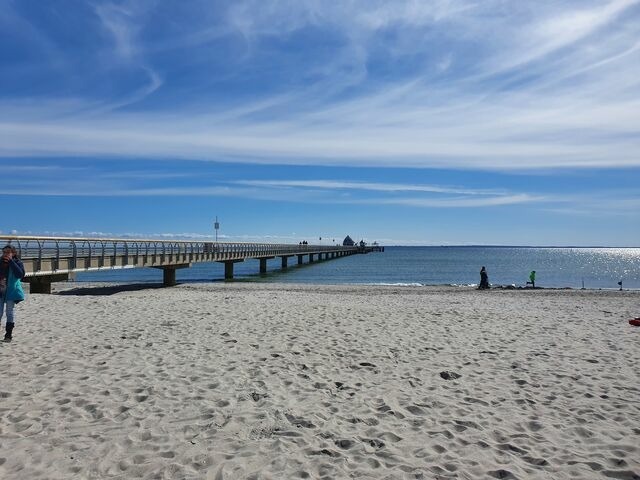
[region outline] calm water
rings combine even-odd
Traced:
[[[640,289],[640,248],[570,248],[488,247],[386,247],[384,253],[358,255],[301,266],[295,265],[295,256],[289,259],[290,268],[284,272],[280,270],[280,258],[268,261],[268,275],[258,275],[259,263],[256,259],[235,264],[234,275],[236,280],[245,281],[324,284],[376,284],[471,285],[479,283],[479,271],[483,264],[487,268],[490,282],[494,285],[524,285],[531,269],[537,271],[536,285],[543,287],[566,287],[581,288],[583,280],[585,288],[619,288],[617,282],[622,280],[624,288]],[[131,269],[78,274],[77,281],[154,282],[162,282],[162,271],[154,269]],[[178,282],[205,282],[222,280],[224,275],[223,264],[213,263],[209,264],[195,264],[190,268],[177,271]]]

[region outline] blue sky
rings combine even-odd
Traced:
[[[211,237],[214,216],[221,218],[221,239],[256,241],[340,240],[346,235],[387,244],[489,244],[638,246],[640,227],[640,0],[518,2],[501,0],[289,1],[147,1],[0,0],[0,171],[4,172],[0,196],[7,210],[0,232],[18,234]]]

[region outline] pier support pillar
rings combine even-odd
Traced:
[[[282,269],[286,269],[288,266],[288,256],[282,256],[281,259],[281,267]]]
[[[297,263],[298,265],[302,265],[303,263],[303,256],[305,255],[297,255]]]
[[[51,283],[58,281],[65,281],[69,280],[69,274],[60,274],[32,277],[25,279],[30,285],[29,293],[46,294],[51,294]]]
[[[176,269],[174,268],[164,268],[163,271],[163,285],[166,286],[175,286],[177,282],[176,281]]]
[[[269,260],[275,258],[274,256],[269,256],[271,257],[264,257],[258,258],[260,263],[260,265],[259,270],[260,274],[266,274],[267,272],[267,260]]]
[[[233,275],[234,263],[236,263],[232,261],[228,261],[224,263],[225,267],[225,279],[233,279]]]
[[[233,279],[234,264],[237,262],[231,261],[226,261],[225,263],[224,261],[225,271],[225,275],[224,275],[226,280],[230,280]]]
[[[187,268],[191,267],[191,263],[185,264],[180,264],[161,267],[153,267],[158,268],[163,271],[163,285],[168,287],[169,286],[174,286],[177,284],[176,277],[176,270],[178,269]]]
[[[233,279],[233,276],[234,264],[239,262],[243,262],[245,260],[241,259],[233,259],[235,260],[231,260],[221,261],[217,263],[223,263],[225,267],[225,280],[229,280]]]
[[[310,253],[309,256],[309,263],[313,263],[314,261],[314,254]]]

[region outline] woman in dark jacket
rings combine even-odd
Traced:
[[[25,273],[24,267],[14,246],[6,245],[2,250],[2,256],[0,260],[0,321],[6,310],[6,332],[4,338],[4,342],[11,342],[15,322],[14,309],[15,305],[24,299],[24,293],[21,285],[21,281],[24,277]]]

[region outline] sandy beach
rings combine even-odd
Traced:
[[[631,327],[626,320],[640,315],[640,292],[557,290],[477,290],[460,288],[286,285],[275,284],[219,283],[181,285],[171,288],[113,288],[79,289],[74,284],[54,285],[61,295],[31,295],[18,307],[14,343],[0,345],[0,477],[4,479],[291,479],[295,478],[448,479],[640,479],[640,327]]]

